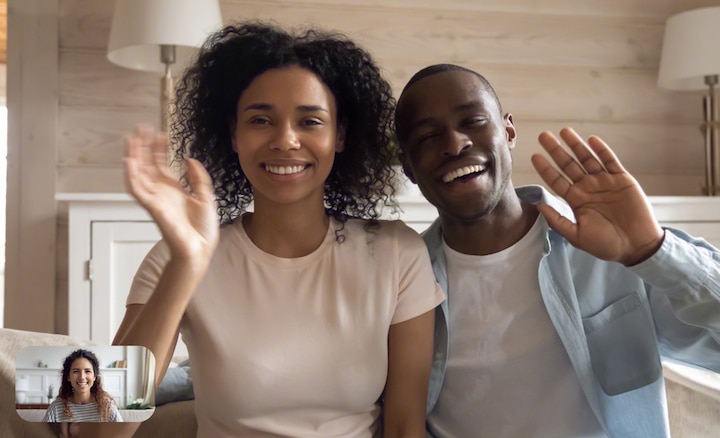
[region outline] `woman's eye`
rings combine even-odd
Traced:
[[[427,142],[431,140],[437,136],[435,133],[427,133],[429,134],[425,134],[419,137],[417,141],[418,144],[422,144]]]
[[[268,119],[264,117],[255,117],[251,119],[250,119],[249,123],[254,124],[261,125],[265,125],[270,123],[269,119]]]
[[[306,126],[318,126],[322,125],[322,122],[320,120],[316,119],[307,119],[303,121],[303,124]]]

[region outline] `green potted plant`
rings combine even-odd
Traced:
[[[138,398],[126,405],[125,409],[130,410],[141,410],[150,409],[154,407],[149,403],[145,402],[143,398]]]

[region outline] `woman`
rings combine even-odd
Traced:
[[[102,387],[99,371],[99,361],[93,352],[79,348],[66,357],[63,363],[61,385],[57,398],[50,404],[42,421],[47,422],[73,423],[78,422],[123,422],[114,400]],[[64,435],[69,435],[67,424],[62,428]]]
[[[378,221],[380,207],[392,203],[392,144],[389,135],[394,101],[389,87],[368,53],[343,36],[312,30],[296,35],[263,23],[248,23],[227,27],[210,38],[178,87],[173,131],[178,145],[177,158],[186,157],[189,192],[176,182],[165,166],[167,140],[145,129],[130,138],[126,171],[130,191],[155,219],[164,237],[140,266],[130,294],[126,314],[116,338],[117,343],[146,345],[155,355],[161,380],[180,331],[189,351],[195,391],[198,436],[233,436],[370,437],[384,432],[386,436],[425,436],[425,404],[432,351],[433,309],[445,298],[434,280],[425,246],[417,234],[399,221]]]

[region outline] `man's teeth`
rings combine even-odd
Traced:
[[[276,174],[282,175],[298,173],[304,170],[305,166],[303,165],[285,166],[281,166],[265,165],[266,170],[271,173]]]
[[[449,172],[441,177],[444,183],[448,183],[456,179],[467,175],[485,170],[485,166],[477,165],[470,166],[466,166],[456,170]]]

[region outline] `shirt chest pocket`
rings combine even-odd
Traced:
[[[631,391],[649,384],[661,377],[661,364],[657,348],[657,342],[653,323],[644,306],[639,293],[635,291],[611,304],[593,316],[582,319],[590,353],[593,370],[607,395],[615,395]]]

